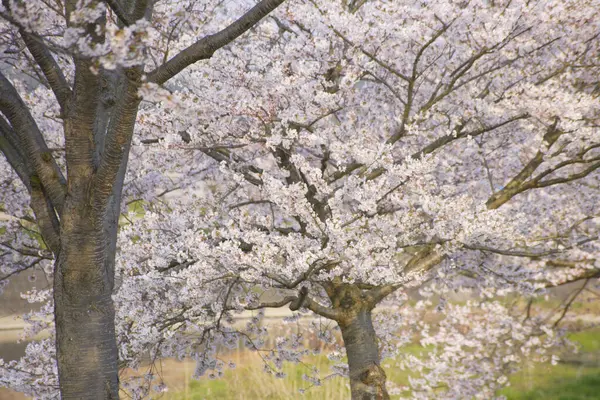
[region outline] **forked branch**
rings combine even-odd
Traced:
[[[198,61],[210,58],[216,51],[230,43],[243,34],[286,0],[262,0],[245,14],[230,25],[224,29],[212,35],[209,35],[199,40],[182,51],[168,61],[151,72],[147,74],[149,83],[150,81],[161,85],[176,75],[190,65]]]

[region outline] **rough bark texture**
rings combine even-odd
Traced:
[[[352,400],[389,400],[389,395],[386,388],[386,375],[380,364],[380,356],[377,336],[372,323],[372,310],[380,299],[368,292],[363,291],[355,285],[343,283],[337,279],[329,284],[325,285],[325,289],[332,302],[334,317],[341,330],[348,359],[350,382],[351,386]]]
[[[57,358],[61,399],[66,400],[94,399],[111,400],[119,398],[118,355],[114,323],[115,311],[111,296],[115,285],[114,272],[117,234],[124,177],[140,99],[138,95],[144,69],[142,65],[127,68],[119,67],[112,71],[102,70],[95,74],[96,60],[77,53],[73,53],[74,79],[70,81],[54,57],[53,49],[45,44],[43,37],[26,29],[15,19],[9,18],[55,95],[64,123],[66,174],[49,150],[44,137],[28,107],[11,81],[0,72],[0,149],[29,192],[34,213],[44,241],[56,258],[54,288]],[[246,32],[285,0],[261,0],[258,4],[223,30],[202,38],[148,75],[152,81],[162,84],[196,61],[210,58],[213,53]],[[141,18],[150,19],[154,1],[107,1],[122,25],[127,25]],[[105,14],[81,26],[94,43],[103,43],[107,19]],[[67,26],[75,26],[71,16],[81,5],[76,0],[63,2]],[[1,0],[5,9],[11,12],[12,2]]]
[[[106,260],[98,256],[98,252],[105,244],[98,229],[88,229],[85,225],[88,220],[80,215],[75,215],[73,231],[65,234],[55,272],[54,289],[57,356],[61,395],[63,399],[118,399],[118,354],[115,335],[114,320],[114,309],[111,296],[112,289],[111,280],[105,266]]]
[[[363,308],[354,313],[353,317],[339,324],[341,330],[348,358],[350,381],[351,386],[352,400],[388,400],[389,396],[386,389],[386,375],[383,369],[380,365],[380,357],[376,334],[373,327],[371,316],[371,310]]]

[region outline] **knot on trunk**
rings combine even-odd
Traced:
[[[360,374],[359,379],[363,395],[360,400],[390,400],[389,396],[385,387],[386,383],[386,375],[384,370],[379,366],[371,362]]]

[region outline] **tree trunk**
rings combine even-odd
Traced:
[[[389,400],[389,395],[386,389],[386,375],[380,364],[380,357],[376,334],[372,322],[371,310],[363,305],[357,304],[360,308],[346,312],[347,317],[338,321],[342,334],[348,358],[350,382],[351,386],[352,400]]]
[[[78,399],[94,399],[111,400],[118,399],[119,394],[118,369],[118,352],[116,341],[114,319],[115,313],[111,295],[112,291],[114,270],[108,267],[113,265],[115,256],[111,242],[116,240],[116,235],[107,236],[102,217],[98,218],[89,202],[68,198],[61,221],[61,245],[55,269],[54,290],[57,357],[60,389],[63,400]]]

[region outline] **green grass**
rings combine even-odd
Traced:
[[[532,368],[527,368],[511,378],[511,386],[501,391],[509,400],[573,400],[596,399],[600,399],[600,368],[592,368],[567,364],[560,364],[556,366],[539,366]]]
[[[512,376],[510,380],[511,386],[501,391],[509,400],[577,400],[600,399],[600,346],[600,328],[572,334],[569,339],[580,344],[580,354],[574,357],[568,357],[571,362],[561,363],[555,366],[548,364],[527,365],[524,369]],[[590,363],[576,363],[577,359],[582,360],[586,359],[593,361]]]
[[[241,365],[231,371],[226,369],[222,378],[213,380],[203,377],[199,380],[191,380],[186,390],[173,393],[161,398],[168,400],[201,400],[205,399],[230,400],[256,400],[260,399],[277,400],[284,400],[300,398],[310,400],[346,400],[350,398],[349,384],[346,379],[338,376],[324,379],[321,386],[313,386],[302,378],[304,374],[310,374],[309,366],[315,366],[322,372],[321,379],[330,372],[329,366],[334,364],[323,355],[307,357],[305,365],[288,363],[284,365],[285,378],[278,378],[264,372],[262,360],[254,353],[245,352]],[[389,381],[397,385],[408,386],[408,377],[410,372],[394,367],[394,360],[387,360],[383,363]],[[419,355],[428,350],[416,345],[405,346],[405,351],[410,354]],[[303,396],[299,389],[307,389]],[[393,399],[399,398],[392,395]]]
[[[307,366],[288,364],[283,369],[287,375],[284,379],[277,378],[264,372],[259,358],[255,356],[244,362],[242,366],[232,370],[226,370],[223,379],[211,380],[207,378],[190,381],[187,390],[171,394],[162,398],[170,400],[194,400],[211,399],[224,400],[259,399],[282,400],[300,398],[311,400],[325,399],[336,400],[349,399],[349,391],[346,380],[338,377],[323,381],[323,385],[310,387],[310,384],[302,379],[302,375],[308,372]],[[553,366],[549,364],[528,364],[524,369],[512,376],[510,380],[511,385],[500,392],[510,400],[577,400],[600,399],[600,367],[593,367],[571,363],[563,363]],[[600,329],[572,334],[571,339],[581,344],[581,355],[591,355],[600,354]],[[408,372],[393,367],[393,362],[384,362],[389,380],[395,384],[404,385],[408,384]],[[321,370],[327,372],[329,363],[325,356],[316,356],[308,360],[308,364],[315,365]],[[409,346],[408,352],[416,354],[423,350],[417,346]],[[298,390],[303,388],[308,389],[303,397]]]
[[[224,378],[213,380],[204,377],[199,380],[191,380],[185,390],[169,394],[161,398],[168,400],[200,400],[204,399],[231,400],[254,400],[259,399],[282,400],[301,398],[311,400],[340,400],[349,398],[349,388],[345,379],[338,377],[331,378],[323,381],[321,386],[314,386],[302,379],[302,375],[310,372],[306,365],[285,364],[284,371],[287,375],[284,379],[277,378],[263,371],[263,364],[258,355],[246,352],[242,356],[242,360],[237,369],[225,370]],[[508,400],[577,400],[600,399],[600,328],[571,334],[569,339],[580,344],[580,354],[568,358],[571,362],[562,362],[553,367],[550,363],[525,365],[522,370],[510,377],[510,386],[498,393],[506,396]],[[409,372],[395,368],[393,360],[388,360],[383,363],[390,382],[399,385],[408,385]],[[306,361],[308,365],[314,365],[324,373],[328,373],[330,362],[324,355],[310,357]],[[417,355],[428,350],[416,345],[406,347],[405,352]],[[303,388],[308,389],[302,397],[299,390]]]
[[[600,329],[593,329],[575,333],[569,335],[569,339],[580,344],[580,351],[583,353],[596,352],[600,352]]]
[[[278,378],[263,371],[261,361],[258,357],[249,357],[244,366],[231,370],[226,370],[223,378],[212,380],[205,378],[191,381],[188,390],[163,397],[169,400],[201,400],[205,399],[228,400],[256,399],[275,400],[284,400],[302,397],[303,399],[314,400],[326,399],[337,400],[349,399],[350,395],[345,379],[335,377],[328,379],[320,386],[313,386],[301,377],[305,374],[309,374],[308,366],[288,364],[284,366],[285,378]],[[330,360],[323,356],[311,357],[310,364],[326,370]],[[304,395],[300,395],[300,389],[308,389]]]

